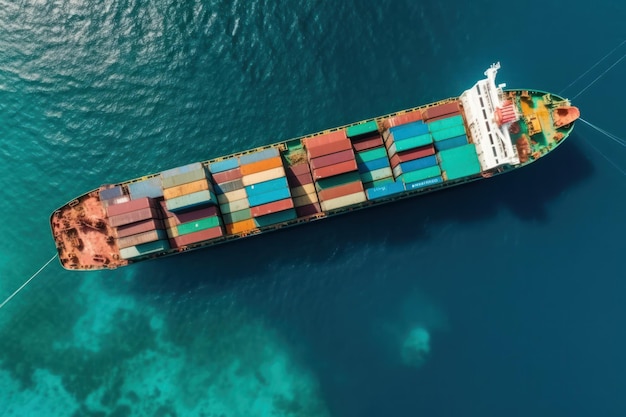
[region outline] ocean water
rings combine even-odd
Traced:
[[[520,171],[450,190],[223,246],[112,271],[87,273],[65,272],[55,261],[0,312],[0,416],[417,416],[626,416],[625,253],[626,177],[626,149],[580,123],[566,143],[550,156]],[[0,300],[5,299],[55,253],[48,225],[48,214],[76,195],[97,186],[453,96],[470,87],[493,61],[502,62],[499,80],[510,85],[559,92],[624,39],[625,3],[596,7],[581,1],[474,2],[321,0],[301,2],[198,0],[182,1],[0,0],[0,248]],[[584,118],[623,138],[624,63],[620,63],[575,100]],[[626,52],[626,45],[563,93],[572,98]]]

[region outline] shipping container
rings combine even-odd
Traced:
[[[420,189],[437,184],[443,182],[443,180],[441,176],[438,176],[430,178],[410,183],[406,183],[404,188],[408,191],[410,191]]]
[[[316,181],[315,186],[318,191],[325,189],[360,180],[360,174],[356,171],[352,172]]]
[[[422,116],[420,110],[413,110],[415,111],[410,111],[406,113],[390,117],[383,121],[383,127],[386,129],[393,127],[402,125],[417,121],[422,120]]]
[[[202,208],[190,211],[187,211],[176,214],[174,218],[176,225],[189,222],[208,217],[217,216],[220,214],[217,206],[213,205],[211,206]]]
[[[217,184],[223,183],[239,179],[242,177],[241,170],[238,166],[237,168],[231,169],[216,173],[212,173],[213,182]]]
[[[221,237],[224,233],[221,227],[213,227],[215,228],[206,229],[183,235],[177,237],[172,239],[173,243],[172,247],[178,248],[196,243]]]
[[[166,231],[168,238],[174,238],[179,236],[177,227],[175,226],[176,227],[168,228],[167,227]]]
[[[381,135],[376,136],[363,138],[364,139],[356,139],[352,141],[352,146],[355,151],[360,152],[365,151],[369,149],[380,147],[384,145]]]
[[[345,141],[347,138],[345,130],[341,129],[336,131],[315,136],[309,138],[303,139],[304,146],[307,148],[315,148],[315,147],[327,145],[334,142],[338,142]]]
[[[359,180],[351,183],[340,185],[336,187],[328,188],[320,191],[318,196],[320,201],[325,201],[330,200],[347,195],[353,194],[363,190],[363,183]]]
[[[321,207],[323,211],[328,211],[349,206],[357,204],[363,202],[367,200],[364,190],[356,193],[329,200],[324,201],[320,203]]]
[[[243,179],[238,179],[214,185],[214,189],[217,194],[225,194],[237,190],[244,189]]]
[[[317,182],[317,180],[326,178],[353,171],[357,171],[357,166],[355,160],[350,160],[333,165],[324,167],[313,171],[313,177]]]
[[[302,206],[298,206],[295,208],[297,216],[300,217],[305,217],[316,214],[321,213],[321,208],[318,202],[313,204],[311,204]]]
[[[194,193],[200,191],[209,190],[209,184],[207,179],[202,179],[200,180],[168,188],[163,189],[163,195],[166,200],[175,198]]]
[[[300,196],[316,192],[315,187],[311,182],[310,184],[306,184],[302,186],[293,187],[291,190],[291,194],[293,198]]]
[[[239,157],[239,162],[240,166],[242,166],[267,159],[279,156],[280,152],[278,148],[272,147],[263,150],[246,154]]]
[[[310,166],[313,170],[322,168],[328,166],[355,159],[355,155],[353,149],[349,149],[334,153],[319,157],[313,158],[310,161]]]
[[[107,216],[111,217],[151,207],[156,207],[155,200],[147,197],[135,200],[132,200],[122,203],[108,206],[106,212],[107,210]]]
[[[371,161],[382,158],[387,158],[387,150],[383,147],[376,148],[361,152],[358,152],[355,157],[357,163],[362,163]]]
[[[240,221],[230,224],[226,224],[225,227],[227,233],[233,235],[231,234],[235,234],[244,233],[253,230],[257,228],[254,219],[248,219],[246,220]]]
[[[230,224],[238,222],[252,218],[251,211],[248,207],[245,209],[223,214],[223,220],[225,224]]]
[[[164,219],[164,224],[166,228],[175,228],[179,223],[178,219],[175,217],[172,217]]]
[[[458,147],[466,145],[468,142],[466,134],[441,141],[435,142],[435,146],[438,151],[441,151]]]
[[[237,200],[226,203],[220,205],[220,210],[223,216],[224,214],[246,209],[250,207],[249,199],[245,198],[243,199]]]
[[[459,136],[465,135],[466,133],[465,127],[462,125],[458,125],[432,132],[433,139],[435,142],[445,140]]]
[[[406,162],[416,159],[426,157],[435,154],[435,149],[434,145],[430,144],[425,146],[397,153],[390,158],[390,163],[392,168],[395,168],[399,163]]]
[[[258,183],[251,185],[245,186],[246,193],[248,197],[283,188],[288,188],[288,183],[286,177],[280,177],[275,179]]]
[[[158,198],[163,196],[163,190],[160,177],[158,176],[128,184],[129,193],[132,199],[138,199],[146,197],[154,198]]]
[[[107,200],[101,200],[102,207],[106,209],[108,206],[118,204],[124,203],[130,201],[130,196],[126,195]]]
[[[198,206],[216,204],[217,200],[214,192],[208,191],[201,191],[168,200],[166,200],[166,205],[168,210],[176,213],[181,211],[188,210]]]
[[[400,181],[396,182],[392,182],[382,185],[371,188],[365,189],[368,200],[373,200],[392,196],[401,193],[405,191],[404,183]]]
[[[160,199],[158,202],[157,208],[160,208],[160,214],[161,212],[163,218],[172,217],[175,215],[174,213],[167,210],[167,208],[165,200]]]
[[[164,229],[156,229],[120,238],[116,240],[117,245],[120,249],[143,244],[155,241],[167,239],[167,235]]]
[[[293,199],[289,198],[261,205],[253,207],[250,210],[253,218],[267,215],[285,210],[292,209],[294,205]]]
[[[379,180],[373,181],[363,182],[363,185],[365,189],[379,187],[388,184],[396,182],[393,177],[388,177]]]
[[[267,181],[285,176],[285,172],[283,166],[256,173],[248,175],[242,177],[243,186],[247,186]]]
[[[387,168],[382,168],[377,170],[363,173],[360,174],[360,178],[362,182],[371,182],[394,176],[390,167],[385,167]]]
[[[224,204],[230,202],[247,198],[247,194],[244,187],[240,189],[236,190],[222,194],[217,194],[218,203],[220,204]]]
[[[357,137],[358,136],[370,134],[378,132],[378,126],[376,121],[368,121],[368,122],[348,127],[346,130],[346,135],[351,138]]]
[[[419,136],[413,137],[411,138],[393,142],[390,146],[388,151],[389,155],[393,156],[397,152],[401,152],[421,147],[428,145],[432,143],[432,137],[429,133]]]
[[[281,157],[277,156],[240,166],[242,176],[253,174],[269,170],[275,168],[283,167],[283,161]]]
[[[158,240],[160,241],[151,242],[139,245],[126,248],[120,249],[120,257],[123,259],[132,259],[157,253],[164,252],[170,248],[170,246],[167,240]]]
[[[199,170],[192,171],[168,177],[161,178],[161,182],[164,189],[170,188],[193,182],[207,178],[207,174],[206,169],[202,168]]]
[[[203,165],[199,162],[195,162],[197,163],[193,163],[178,167],[163,171],[160,174],[161,178],[167,178],[195,171],[203,170]]]
[[[239,165],[239,161],[237,157],[232,157],[220,161],[214,162],[209,165],[209,171],[213,174],[223,172],[229,170],[236,169]]]
[[[419,121],[391,128],[383,134],[385,138],[390,137],[395,141],[399,141],[410,138],[423,135],[429,133],[428,125],[422,121]]]
[[[318,196],[316,192],[312,192],[314,193],[310,193],[296,197],[293,198],[295,208],[296,207],[304,206],[308,205],[313,204],[318,202]]]
[[[178,232],[180,236],[198,231],[217,227],[221,226],[222,222],[219,216],[210,217],[199,219],[191,222],[183,223],[177,226]]]
[[[114,199],[118,197],[122,197],[124,194],[122,186],[113,186],[115,187],[104,189],[100,189],[99,194],[100,201],[101,200],[110,200]]]
[[[445,174],[445,178],[448,180],[453,180],[480,173],[481,171],[480,165],[474,144],[468,144],[463,146],[450,149],[439,152],[439,156],[441,163],[441,167]]]
[[[276,201],[285,199],[290,198],[290,188],[283,188],[261,194],[250,196],[248,198],[251,207],[252,207]]]
[[[121,238],[158,229],[164,229],[163,221],[159,219],[150,219],[142,221],[133,224],[125,225],[121,226],[116,229],[116,234],[118,238]]]
[[[320,145],[313,147],[307,147],[307,157],[310,159],[338,152],[345,150],[352,149],[352,145],[350,139],[342,139],[342,140],[325,144]]]
[[[270,214],[254,218],[255,225],[258,227],[263,227],[272,225],[284,222],[295,219],[297,217],[295,209],[286,210]]]
[[[433,121],[427,123],[430,132],[434,132],[447,129],[453,127],[463,126],[464,124],[463,118],[460,114],[458,115],[449,116],[439,120]]]
[[[391,166],[390,165],[389,160],[385,155],[385,157],[378,159],[362,163],[357,164],[358,169],[360,173],[364,173]]]
[[[432,119],[441,117],[447,115],[458,113],[459,111],[458,101],[454,101],[444,104],[442,104],[430,107],[422,111],[422,115],[423,119],[427,121]]]
[[[434,177],[441,175],[441,168],[437,165],[430,167],[405,173],[403,173],[400,177],[404,183],[411,183]]]
[[[290,187],[295,187],[302,186],[313,183],[313,178],[311,173],[307,173],[302,175],[294,176],[290,176],[292,175],[287,176],[288,184],[289,182]]]
[[[311,171],[309,166],[307,162],[303,162],[298,164],[285,166],[285,169],[286,175],[290,175],[295,176],[306,174],[311,174]]]
[[[399,164],[393,169],[393,173],[395,177],[399,176],[403,173],[414,171],[425,168],[431,167],[437,165],[438,161],[435,155],[417,159]]]

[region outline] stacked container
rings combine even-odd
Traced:
[[[241,177],[243,177],[238,157],[232,157],[217,162],[211,163],[209,169],[212,175],[215,190],[221,211],[225,229],[227,234],[239,234],[256,228],[252,219],[248,197]]]
[[[116,186],[105,188],[108,186],[102,186],[99,191],[99,198],[102,205],[105,209],[110,205],[118,204],[130,201],[130,197],[125,194],[122,186]]]
[[[460,115],[449,116],[427,123],[430,132],[433,138],[436,150],[441,151],[457,147],[462,146],[468,143],[468,139],[466,133],[462,116]]]
[[[158,176],[154,176],[154,177],[138,181],[128,184],[128,188],[131,199],[137,199],[147,197],[154,198],[158,198],[163,197],[163,188],[161,182],[161,178]]]
[[[296,213],[298,217],[305,217],[316,214],[321,212],[321,208],[319,202],[312,175],[309,165],[305,160],[294,165],[289,165],[285,167],[286,174],[288,183],[290,187]]]
[[[439,156],[441,163],[441,167],[444,172],[445,179],[450,181],[473,175],[479,174],[481,169],[477,154],[475,144],[467,144],[462,146],[440,151]]]
[[[312,170],[312,175],[322,211],[327,211],[360,203],[367,200],[359,174],[355,155],[351,141],[347,138],[345,130],[339,130],[306,139],[305,144],[308,160]],[[370,127],[364,127],[365,131]]]
[[[239,157],[241,178],[249,204],[251,220],[247,223],[255,228],[267,226],[297,218],[285,170],[283,166],[283,161],[278,148],[273,147],[244,155]]]
[[[412,110],[414,111],[409,111],[398,115],[389,117],[383,121],[383,128],[388,129],[392,127],[398,126],[421,120],[423,119],[422,115],[420,110]]]
[[[455,100],[450,102],[433,106],[426,109],[422,111],[422,116],[424,121],[429,122],[435,121],[444,118],[460,114],[459,106],[459,102]]]
[[[107,206],[106,209],[109,225],[115,228],[116,242],[120,250],[120,254],[123,259],[130,259],[165,250],[169,248],[167,237],[156,201],[149,197],[141,198]]]

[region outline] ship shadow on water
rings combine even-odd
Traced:
[[[263,276],[278,265],[295,266],[294,274],[298,265],[313,266],[351,256],[361,248],[383,244],[397,246],[430,239],[430,231],[450,224],[486,221],[507,209],[523,222],[548,222],[550,218],[548,206],[552,201],[593,174],[593,167],[578,145],[575,133],[567,143],[551,154],[528,167],[493,178],[418,197],[367,209],[239,241],[132,266],[135,270],[137,291],[178,293],[189,291],[200,286],[228,287],[240,279]]]

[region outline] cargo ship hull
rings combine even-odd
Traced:
[[[104,185],[72,200],[52,213],[50,223],[61,265],[68,270],[86,270],[111,269],[142,261],[199,249],[407,198],[486,178],[528,165],[553,150],[567,138],[579,113],[566,99],[538,90],[505,90],[495,84],[495,75],[500,65],[494,65],[485,72],[486,77],[460,96],[253,149],[176,168],[120,183]]]

